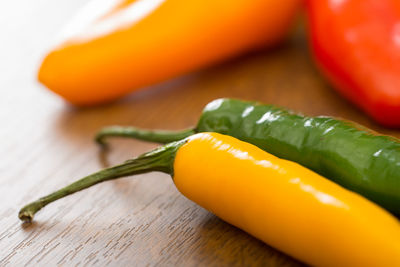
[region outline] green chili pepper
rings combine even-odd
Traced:
[[[387,136],[380,135],[356,123],[323,116],[315,117],[306,117],[275,106],[232,99],[218,99],[209,103],[204,109],[200,120],[195,128],[177,132],[169,131],[154,131],[144,130],[133,127],[109,127],[100,131],[96,138],[97,142],[104,144],[104,138],[111,136],[131,137],[143,140],[165,143],[181,139],[194,133],[203,132],[216,132],[229,135],[253,144],[268,152],[285,159],[297,162],[353,191],[361,194],[396,214],[400,214],[400,140]]]

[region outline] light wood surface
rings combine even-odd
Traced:
[[[148,128],[181,129],[195,124],[204,105],[211,100],[220,97],[232,97],[255,100],[280,105],[311,115],[333,115],[356,121],[383,132],[399,136],[398,131],[380,128],[333,91],[319,75],[310,58],[304,33],[297,30],[286,44],[273,50],[261,51],[149,88],[113,104],[89,109],[75,109],[39,85],[35,78],[38,64],[47,46],[58,30],[86,0],[53,1],[49,0],[2,1],[0,5],[0,118],[1,122],[0,137],[2,150],[0,164],[0,266],[92,266],[178,266],[299,266],[299,263],[243,232],[231,226],[180,195],[167,175],[154,173],[104,183],[49,205],[37,214],[35,223],[27,226],[21,225],[16,214],[22,205],[109,164],[115,164],[156,147],[152,144],[129,140],[112,140],[113,150],[107,155],[101,154],[92,139],[96,131],[104,126],[114,124],[139,126]]]

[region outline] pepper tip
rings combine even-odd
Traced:
[[[95,142],[102,148],[100,149],[107,149],[108,145],[107,144],[104,140],[103,135],[99,134],[97,134],[95,138]]]
[[[22,209],[21,209],[18,215],[19,219],[24,223],[31,223],[33,219],[34,214],[28,210]]]

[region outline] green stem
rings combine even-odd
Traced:
[[[153,130],[142,129],[134,127],[111,126],[102,129],[97,133],[95,138],[96,142],[101,145],[105,145],[105,139],[109,137],[120,137],[133,138],[146,141],[161,143],[165,144],[171,142],[183,139],[187,137],[196,133],[195,129],[188,129],[180,131]]]
[[[36,212],[38,211],[50,203],[64,197],[102,182],[126,176],[139,174],[154,171],[158,171],[173,175],[173,164],[176,152],[187,140],[182,140],[176,142],[170,143],[138,157],[127,161],[122,164],[113,167],[107,168],[85,177],[63,188],[37,200],[23,207],[19,213],[19,218],[25,222],[31,222]]]

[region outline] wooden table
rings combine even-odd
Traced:
[[[232,97],[257,100],[287,107],[311,115],[334,115],[360,122],[379,131],[399,136],[398,132],[380,128],[359,111],[337,95],[319,75],[310,58],[303,30],[297,30],[286,44],[276,49],[254,53],[208,69],[149,88],[113,104],[89,109],[75,109],[39,85],[35,79],[37,68],[46,46],[58,30],[85,1],[79,0],[58,1],[44,0],[40,1],[20,0],[0,3],[1,46],[0,55],[0,113],[1,123],[0,134],[2,150],[0,164],[0,266],[46,266],[63,265],[68,266],[105,265],[122,266],[126,265],[143,266],[251,266],[296,266],[301,264],[230,225],[180,195],[167,175],[154,173],[104,183],[50,205],[39,213],[34,224],[22,226],[17,217],[17,212],[22,205],[109,164],[115,164],[149,150],[157,145],[130,140],[114,140],[111,145],[114,149],[107,155],[101,154],[93,141],[94,133],[104,126],[112,124],[133,125],[150,128],[181,129],[195,124],[204,105],[211,100],[220,97]]]

